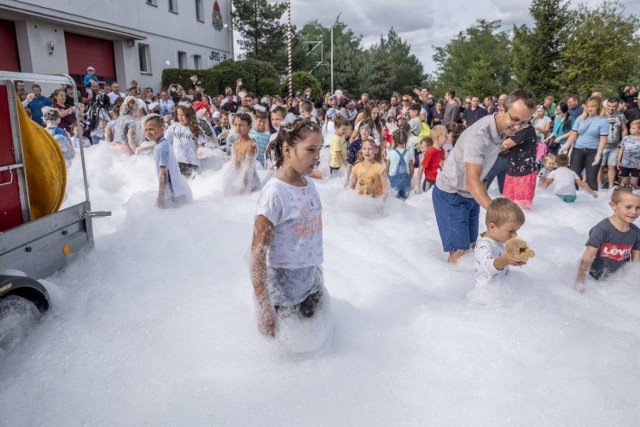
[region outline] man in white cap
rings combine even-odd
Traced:
[[[95,74],[95,70],[93,66],[89,66],[88,68],[87,66],[87,73],[84,77],[83,80],[83,87],[85,88],[89,88],[90,86],[91,81],[95,81],[96,83],[100,82]]]

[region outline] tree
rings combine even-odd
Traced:
[[[280,72],[286,68],[286,25],[279,22],[287,8],[287,3],[269,3],[265,0],[232,0],[233,6],[233,25],[240,33],[243,39],[239,41],[240,46],[244,49],[246,57],[271,62]]]
[[[367,52],[366,65],[360,69],[361,73],[361,78],[365,86],[366,91],[375,98],[388,98],[391,92],[410,93],[412,89],[422,84],[425,79],[422,64],[415,55],[411,53],[411,45],[402,39],[393,27],[388,30],[387,38],[381,37],[379,43],[372,46]]]
[[[461,94],[481,96],[494,95],[507,91],[512,88],[511,75],[511,45],[508,34],[503,31],[497,32],[501,21],[494,21],[478,20],[476,25],[471,27],[460,33],[443,47],[435,47],[436,52],[433,57],[437,65],[435,91],[442,95],[445,91],[453,90]]]
[[[298,91],[303,91],[310,87],[311,93],[312,98],[316,98],[321,96],[322,89],[320,83],[311,73],[304,71],[297,71],[292,74],[292,84],[294,93]],[[288,82],[283,83],[282,91],[283,95],[288,95]]]
[[[638,68],[640,59],[640,39],[637,34],[640,28],[638,19],[634,15],[623,16],[624,5],[616,1],[605,1],[593,10],[583,5],[579,6],[577,13],[573,14],[569,32],[563,56],[563,70],[561,82],[568,91],[588,96],[593,90],[602,90],[605,94],[617,94],[619,87],[624,85]]]
[[[567,0],[533,0],[530,8],[530,12],[535,24],[532,30],[525,26],[514,26],[513,51],[513,72],[518,86],[531,90],[540,98],[548,94],[557,94],[559,87],[560,63],[563,45],[562,40],[570,19]]]

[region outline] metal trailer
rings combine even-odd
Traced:
[[[67,265],[82,248],[94,246],[92,221],[94,217],[110,216],[110,212],[100,212],[92,211],[90,202],[84,150],[81,143],[79,149],[84,182],[84,201],[54,213],[31,221],[27,176],[25,166],[16,98],[15,82],[19,81],[50,85],[73,85],[75,105],[78,105],[76,84],[69,75],[46,75],[0,71],[0,321],[3,316],[2,302],[19,297],[30,300],[42,314],[49,308],[48,292],[37,279],[45,278]],[[18,270],[25,275],[16,274],[11,270]],[[76,121],[80,123],[79,117],[76,111]],[[0,341],[4,332],[0,328]],[[8,269],[10,274],[4,274]]]

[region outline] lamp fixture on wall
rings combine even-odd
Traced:
[[[55,45],[53,40],[50,40],[47,45],[48,49],[48,51],[49,55],[53,55],[55,49]]]
[[[127,39],[126,41],[128,46],[132,48],[133,47],[135,46],[135,40],[131,39]]]

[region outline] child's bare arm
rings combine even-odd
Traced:
[[[632,262],[640,263],[640,250],[632,250],[631,259]]]
[[[351,189],[355,189],[357,180],[356,174],[352,173],[351,178],[350,185],[349,185]]]
[[[586,191],[590,193],[594,198],[597,198],[597,194],[594,190],[590,188],[586,181],[579,179],[577,179],[576,182],[578,186],[582,188]]]
[[[159,166],[159,190],[156,205],[161,208],[166,208],[165,197],[166,191],[168,184],[168,169],[164,166]]]
[[[413,177],[414,173],[414,163],[412,159],[409,163],[409,173],[410,181]]]
[[[598,248],[587,246],[584,253],[579,266],[576,282],[576,289],[580,292],[584,292],[584,286],[586,275],[590,269],[591,265],[597,254]]]
[[[542,183],[542,187],[546,189],[553,181],[553,178],[546,178]]]
[[[250,269],[252,283],[258,311],[258,329],[262,334],[267,335],[274,336],[276,319],[275,309],[271,304],[268,296],[266,254],[272,238],[274,227],[272,223],[263,215],[258,215],[255,220],[253,237],[251,247],[251,260]]]
[[[417,195],[420,192],[421,188],[421,182],[422,178],[424,175],[424,169],[421,165],[418,170],[418,172],[416,176],[417,177],[415,187],[414,185],[414,190]]]

